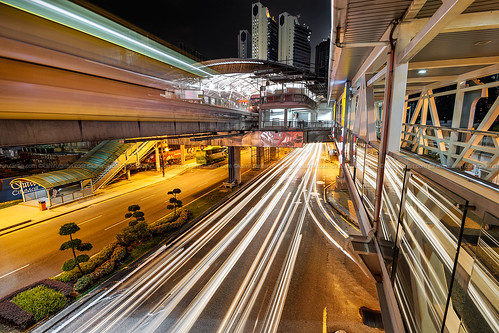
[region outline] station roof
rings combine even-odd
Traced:
[[[372,75],[375,79],[374,86],[376,94],[376,84],[381,92],[384,87],[384,76],[382,72],[385,67],[389,47],[388,43],[393,20],[398,20],[399,24],[393,35],[393,39],[399,39],[401,32],[409,42],[396,52],[399,56],[397,61],[408,64],[407,93],[420,92],[424,86],[438,82],[456,82],[459,76],[474,71],[479,71],[499,63],[499,1],[479,0],[461,0],[451,1],[429,0],[333,0],[332,9],[331,52],[328,96],[332,99],[338,99],[342,93],[345,81],[351,81],[353,87],[363,74]],[[378,45],[362,46],[358,43],[378,43]],[[487,73],[495,72],[492,67]]]
[[[60,170],[24,177],[16,178],[11,182],[16,183],[31,182],[39,185],[47,189],[72,184],[84,180],[91,179],[97,176],[101,173],[122,154],[125,150],[129,148],[131,144],[124,144],[117,140],[113,140],[102,142],[68,168],[64,170]]]
[[[211,89],[225,97],[236,95],[239,98],[243,99],[255,94],[259,94],[260,86],[265,85],[267,81],[276,84],[295,82],[301,82],[313,93],[318,96],[326,96],[327,92],[324,78],[318,78],[309,71],[282,63],[265,60],[246,58],[227,58],[204,61],[198,64],[198,68],[204,70],[208,70],[212,73],[217,73],[211,77],[201,79],[201,83],[205,89],[205,93],[209,94]],[[187,78],[187,80],[192,86],[196,86],[198,79]]]

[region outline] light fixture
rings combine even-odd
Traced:
[[[418,72],[418,74],[423,75],[421,74],[426,74],[427,72],[427,70],[425,69],[420,69]]]

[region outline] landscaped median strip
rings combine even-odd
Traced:
[[[0,302],[0,318],[18,328],[25,329],[42,319],[56,312],[66,305],[72,302],[79,293],[94,288],[114,272],[122,268],[146,253],[194,218],[199,216],[229,195],[233,191],[217,188],[186,204],[186,208],[191,208],[193,212],[183,209],[175,219],[172,212],[150,224],[136,224],[127,226],[117,234],[117,241],[106,246],[88,260],[80,264],[83,274],[76,267],[70,271],[63,272],[57,276],[32,284],[5,297]],[[22,295],[23,303],[15,302],[15,297],[23,292],[28,292],[28,295],[45,295],[41,297],[26,297]],[[34,301],[42,303],[35,306],[47,310],[34,313]],[[55,303],[63,306],[50,307],[47,303]],[[129,218],[112,225],[115,226],[129,220]],[[16,271],[5,274],[9,276]],[[29,265],[16,270],[23,269]]]
[[[24,310],[12,301],[15,296],[24,291],[43,285],[48,288],[61,291],[68,305],[79,296],[78,292],[93,290],[101,283],[105,281],[112,273],[125,267],[135,260],[143,257],[145,253],[156,247],[162,242],[166,241],[189,228],[206,215],[223,204],[231,195],[236,193],[253,183],[256,179],[252,179],[241,188],[235,190],[218,187],[206,193],[187,204],[177,216],[172,212],[150,224],[136,220],[137,223],[131,223],[116,235],[118,240],[106,246],[93,256],[88,261],[80,263],[84,275],[76,268],[70,271],[63,272],[57,276],[34,283],[11,294],[0,300],[0,318],[14,326],[25,329],[36,322],[35,317],[43,319],[57,311],[52,309],[36,316]],[[41,291],[49,295],[58,295],[51,292]],[[118,225],[128,220],[128,218],[113,225]],[[21,229],[19,228],[6,232],[8,233]],[[39,221],[33,223],[28,226],[43,222]],[[68,211],[57,216],[66,215]],[[77,210],[90,206],[86,205]],[[79,225],[89,222],[85,221]]]

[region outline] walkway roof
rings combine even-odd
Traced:
[[[117,140],[103,141],[88,153],[73,164],[68,168],[64,170],[58,170],[31,176],[16,178],[11,182],[15,183],[31,182],[39,185],[47,189],[66,185],[93,178],[97,176],[102,172],[122,154],[132,144],[124,144]]]
[[[384,90],[384,70],[389,49],[388,44],[392,20],[401,19],[400,23],[393,36],[396,40],[403,34],[407,40],[403,46],[399,45],[397,61],[402,64],[408,63],[408,80],[407,89],[408,93],[418,92],[426,85],[437,82],[456,82],[458,77],[472,71],[483,71],[483,76],[495,74],[499,58],[499,1],[481,0],[454,0],[448,1],[427,0],[332,0],[332,10],[331,53],[329,83],[329,99],[338,99],[343,91],[344,83],[350,80],[354,88],[363,74],[373,75],[375,92]],[[380,45],[362,46],[356,43],[374,43]]]

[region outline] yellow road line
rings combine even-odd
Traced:
[[[359,229],[353,224],[342,216],[340,215],[341,218],[356,230],[360,232],[360,229]]]
[[[323,311],[323,333],[327,333],[327,307],[325,307]]]

